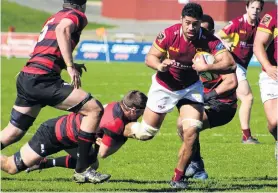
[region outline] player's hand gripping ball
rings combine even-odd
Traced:
[[[194,57],[194,60],[197,64],[200,59],[200,57],[203,57],[204,60],[207,65],[213,65],[215,61],[215,59],[213,55],[207,52],[197,52]],[[215,73],[205,72],[200,72],[199,74],[201,78],[202,81],[204,82],[213,80],[218,78],[218,75],[214,74]]]

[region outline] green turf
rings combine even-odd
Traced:
[[[176,126],[177,110],[167,116],[159,134],[152,141],[142,142],[130,139],[115,155],[101,161],[99,170],[112,175],[110,182],[96,185],[90,184],[78,185],[70,180],[74,171],[60,168],[45,170],[40,173],[34,172],[29,174],[23,173],[12,176],[2,173],[2,191],[18,191],[22,192],[33,191],[61,191],[65,192],[76,191],[90,192],[109,191],[163,192],[174,191],[169,188],[168,182],[171,178],[177,162],[177,154],[181,143],[176,133]],[[260,68],[250,67],[248,75],[254,95],[254,104],[252,112],[251,126],[253,134],[262,143],[258,145],[244,145],[240,143],[241,137],[238,115],[227,125],[220,128],[204,131],[201,135],[201,150],[210,179],[205,182],[190,180],[189,191],[208,192],[215,191],[220,192],[224,191],[237,192],[277,192],[276,162],[274,156],[274,141],[266,129],[266,121],[259,93],[258,80]],[[103,103],[119,100],[123,94],[132,89],[138,89],[146,93],[150,85],[153,71],[141,63],[116,63],[106,64],[102,62],[86,62],[88,70],[82,79],[84,89],[90,92]],[[2,129],[8,123],[10,111],[16,95],[15,88],[16,74],[25,63],[26,59],[2,59]],[[47,106],[41,113],[31,129],[21,141],[5,149],[2,153],[6,155],[13,155],[27,140],[31,138],[39,124],[48,119],[64,113]],[[62,152],[57,155],[63,155],[66,153]],[[62,75],[68,79],[67,75]]]
[[[9,26],[13,26],[16,28],[16,32],[37,32],[41,31],[43,25],[47,18],[51,16],[49,13],[33,9],[19,5],[15,3],[9,2],[6,0],[2,0],[1,5],[2,6],[1,13],[2,18],[1,25],[1,31],[4,32],[8,31]],[[86,26],[85,30],[89,30],[96,29],[102,27],[109,28],[114,27],[114,26],[91,22]],[[62,5],[61,3],[61,7],[62,9]]]

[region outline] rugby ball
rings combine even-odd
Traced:
[[[203,57],[205,61],[205,62],[207,65],[211,65],[214,64],[215,60],[214,56],[211,54],[207,52],[197,52],[194,57],[195,62],[199,62],[197,61],[200,60],[200,57]],[[207,72],[202,72],[200,73],[199,74],[203,82],[206,81],[210,81],[215,79],[219,76],[213,73]]]

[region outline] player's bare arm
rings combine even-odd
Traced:
[[[231,90],[235,90],[237,87],[238,83],[237,78],[235,73],[231,73],[229,74],[221,75],[222,80],[224,80],[220,83],[222,84],[219,84],[215,90],[218,95],[224,94],[231,91]]]
[[[112,141],[112,145],[110,146],[108,146],[101,142],[100,142],[99,146],[100,145],[99,151],[98,155],[102,158],[105,158],[113,154],[118,151],[125,142],[123,141],[124,142],[117,141],[117,142],[113,140]]]
[[[193,69],[199,72],[203,72],[208,71],[214,73],[220,74],[227,73],[231,73],[235,71],[236,69],[236,64],[231,54],[227,51],[224,51],[214,56],[216,61],[217,62],[212,65],[207,65],[205,62],[204,58],[202,57],[197,61],[193,59],[193,66],[192,64]]]
[[[257,30],[256,36],[255,38],[253,51],[256,56],[258,60],[261,64],[265,70],[268,75],[269,76],[273,79],[276,80],[278,79],[277,66],[272,66],[268,59],[267,54],[265,50],[269,45],[273,39],[273,35],[272,34]]]
[[[56,35],[58,44],[65,63],[67,67],[67,70],[71,78],[72,83],[74,84],[75,88],[79,88],[81,85],[80,76],[79,78],[79,73],[74,67],[73,59],[71,49],[71,33],[73,33],[75,29],[75,24],[69,19],[65,18],[61,20],[61,21],[57,26],[55,30]]]
[[[165,54],[167,53],[159,51],[153,44],[152,46],[148,54],[147,54],[145,62],[147,66],[155,70],[161,71],[162,72],[167,71],[174,62],[174,60],[166,59],[164,59],[161,63],[161,58],[165,58]]]

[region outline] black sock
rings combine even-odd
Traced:
[[[276,141],[277,141],[277,126],[274,127],[274,128],[270,130],[271,135],[272,134]]]
[[[5,147],[4,143],[3,145],[1,141],[1,149],[2,151]]]
[[[68,156],[59,157],[52,160],[55,160],[54,163],[56,167],[62,167],[74,169],[76,166],[76,164],[77,160],[70,155],[66,155]]]
[[[194,154],[192,158],[192,161],[196,162],[201,160],[200,147],[199,135],[196,140],[196,149]]]
[[[81,130],[79,131],[78,140],[78,146],[77,151],[78,149],[78,155],[76,167],[76,172],[80,173],[86,170],[89,166],[90,165],[89,160],[89,153],[92,147],[93,142],[95,142],[95,133],[89,133]]]

